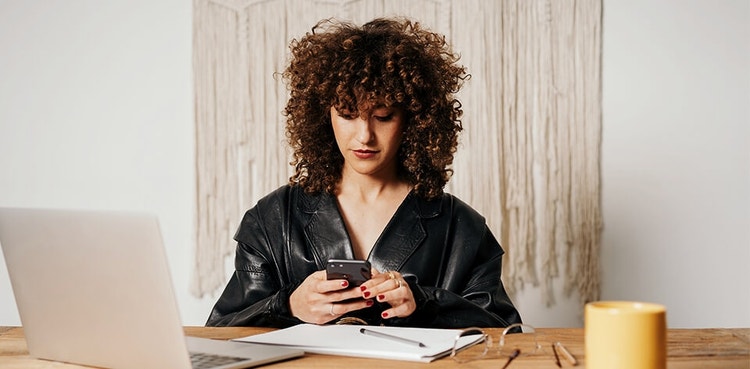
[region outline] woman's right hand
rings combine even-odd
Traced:
[[[308,323],[323,324],[339,317],[351,311],[359,310],[373,305],[374,301],[370,299],[364,300],[359,288],[349,288],[349,282],[343,279],[327,280],[325,271],[317,271],[308,276],[298,288],[292,292],[289,302],[292,315],[301,320]],[[350,300],[343,304],[343,300]]]

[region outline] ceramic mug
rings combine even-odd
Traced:
[[[584,321],[585,343],[585,368],[590,369],[666,369],[666,308],[662,305],[643,302],[617,301],[599,301],[586,304]]]

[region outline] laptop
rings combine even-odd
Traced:
[[[222,369],[251,367],[301,356],[304,351],[282,347],[189,337],[185,337],[175,297],[157,218],[152,215],[136,213],[96,211],[0,208],[0,241],[30,354],[35,358],[107,368],[172,368],[183,369],[194,368],[193,363],[214,359],[220,361],[207,368]]]

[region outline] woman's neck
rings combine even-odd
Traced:
[[[409,194],[411,187],[408,183],[395,177],[389,180],[377,179],[371,176],[348,176],[342,175],[342,179],[337,188],[335,196],[349,235],[353,251],[356,258],[363,259],[367,258],[376,242],[381,236],[386,226],[394,215],[400,205]]]
[[[394,174],[387,177],[379,177],[349,173],[345,170],[342,174],[342,178],[337,187],[336,192],[337,197],[343,196],[361,203],[370,203],[378,201],[383,198],[391,198],[395,197],[403,199],[406,195],[411,190],[411,186],[405,181],[399,178]]]

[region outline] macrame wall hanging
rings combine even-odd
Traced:
[[[529,284],[541,287],[548,305],[554,304],[553,279],[564,278],[566,295],[577,291],[582,303],[599,298],[600,189],[601,73],[601,0],[222,0],[194,0],[194,53],[197,185],[197,243],[193,293],[198,297],[217,292],[226,284],[227,272],[223,269],[236,246],[232,239],[243,213],[263,195],[286,183],[291,171],[284,132],[283,108],[288,95],[278,74],[285,67],[289,40],[303,36],[320,20],[332,17],[360,24],[380,16],[407,16],[446,36],[472,76],[459,94],[464,110],[464,128],[454,166],[455,174],[446,188],[481,212],[506,251],[502,275],[510,294]]]

